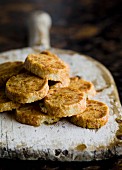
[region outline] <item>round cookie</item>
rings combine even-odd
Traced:
[[[23,124],[25,124],[33,126],[39,126],[43,123],[50,124],[57,123],[55,122],[59,121],[59,118],[52,117],[44,114],[45,113],[42,113],[38,104],[39,103],[33,102],[35,103],[27,104],[26,104],[17,109],[16,110],[15,115],[15,119],[19,122]]]
[[[85,128],[96,129],[101,127],[107,123],[109,116],[109,110],[108,106],[104,103],[99,101],[93,100],[88,100],[87,102],[87,106],[85,111],[80,113],[80,114],[73,116],[70,118],[70,121],[74,124],[81,127]]]
[[[85,93],[83,93],[76,89],[72,89],[68,87],[63,87],[65,88],[59,88],[51,89],[47,95],[44,99],[44,106],[46,110],[47,108],[47,113],[56,117],[70,117],[70,116],[78,114],[85,110],[86,106],[86,100]]]
[[[89,98],[93,97],[96,93],[95,87],[94,87],[93,83],[85,80],[81,78],[76,76],[77,77],[72,77],[70,78],[70,82],[69,86],[73,88],[79,89],[81,92],[85,92],[86,93],[88,98]]]
[[[36,76],[29,73],[22,73],[20,74],[19,74],[10,78],[7,82],[6,85],[6,94],[8,98],[16,102],[21,103],[30,103],[35,101],[40,100],[46,96],[48,92],[49,88],[48,84],[48,80],[46,79],[42,79]]]
[[[29,54],[26,59],[24,63],[24,67],[29,71],[42,78],[47,78],[49,80],[57,81],[61,81],[61,82],[65,79],[63,78],[69,76],[69,66],[56,55],[47,51],[43,51],[42,53],[38,54]]]

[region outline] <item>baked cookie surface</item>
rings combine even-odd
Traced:
[[[23,124],[25,124],[33,126],[39,126],[43,123],[50,124],[52,124],[58,121],[60,119],[53,117],[49,116],[41,112],[40,108],[38,104],[39,103],[34,102],[36,103],[26,104],[21,107],[17,109],[16,110],[15,115],[15,119],[19,122]]]
[[[19,103],[15,103],[6,97],[5,90],[4,88],[0,88],[0,112],[9,111],[10,111],[19,107],[21,105]]]
[[[63,78],[69,76],[69,66],[56,55],[47,51],[43,51],[42,53],[38,54],[29,54],[26,59],[24,63],[24,67],[29,71],[42,78],[47,78],[48,80],[61,81],[61,82],[65,79]]]
[[[17,74],[22,70],[23,66],[23,62],[19,61],[14,61],[16,62],[7,62],[0,64],[0,87],[4,86],[8,79],[13,76]]]
[[[22,73],[12,77],[7,81],[6,86],[6,94],[8,98],[19,103],[30,103],[35,101],[40,100],[46,96],[48,92],[49,88],[48,84],[48,80],[46,79],[42,79],[36,76],[26,72],[27,73]]]
[[[78,126],[80,126],[84,128],[97,129],[103,126],[107,123],[109,116],[109,110],[108,106],[104,103],[96,100],[87,100],[86,110],[80,114],[73,116],[70,118],[70,121],[74,124]]]
[[[85,92],[86,93],[88,98],[89,98],[93,97],[96,93],[95,87],[94,87],[93,83],[85,80],[81,78],[76,76],[77,77],[72,77],[70,78],[70,82],[69,86],[73,88],[75,88],[81,91],[81,92]]]
[[[83,93],[76,89],[72,89],[68,87],[64,87],[64,88],[55,89],[51,89],[47,95],[44,99],[44,107],[46,108],[49,115],[52,115],[56,117],[65,117],[75,115],[81,112],[81,110],[84,111],[86,107],[86,98],[85,93]]]

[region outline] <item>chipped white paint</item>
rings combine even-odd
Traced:
[[[61,120],[54,125],[44,125],[44,124],[39,127],[34,127],[18,123],[14,118],[12,112],[0,114],[0,157],[5,157],[10,158],[17,157],[21,159],[36,159],[40,158],[53,160],[55,158],[62,161],[65,160],[71,161],[69,160],[92,160],[94,157],[93,151],[99,152],[98,148],[102,145],[105,150],[111,143],[115,143],[117,141],[115,133],[118,129],[118,125],[115,120],[117,116],[122,114],[121,112],[119,100],[114,81],[109,72],[101,65],[97,62],[88,57],[69,51],[70,52],[54,49],[50,49],[55,53],[70,65],[71,71],[71,76],[77,75],[81,76],[85,79],[93,82],[97,90],[102,89],[94,98],[104,102],[109,106],[110,110],[110,115],[108,123],[100,129],[96,130],[83,129],[72,124],[65,120]],[[40,46],[32,48],[27,48],[20,50],[16,50],[5,52],[0,54],[0,63],[8,61],[15,61],[20,60],[24,61],[28,54],[33,52],[35,53],[40,51],[44,49]],[[68,155],[62,154],[62,153],[57,156],[55,154],[55,149],[68,150]],[[79,144],[84,144],[88,147],[85,150],[80,152],[75,149]],[[28,149],[28,153],[24,154],[23,148]],[[101,155],[99,159],[103,159]]]

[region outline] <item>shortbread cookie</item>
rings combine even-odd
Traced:
[[[15,109],[19,107],[21,105],[19,103],[15,103],[6,97],[5,93],[5,89],[4,88],[0,88],[0,112],[8,111],[12,111],[10,110]]]
[[[61,81],[61,83],[64,79],[64,77],[67,77],[67,74],[69,78],[69,66],[59,58],[58,57],[58,56],[54,54],[47,51],[45,51],[39,54],[29,54],[26,59],[24,63],[24,67],[29,71],[42,78],[48,78],[46,79],[56,81]]]
[[[23,62],[19,61],[14,61],[16,62],[8,62],[0,64],[0,87],[4,86],[8,79],[13,76],[17,74],[22,70],[23,66]]]
[[[95,87],[94,86],[92,82],[89,82],[77,76],[75,77],[71,77],[70,80],[70,85],[69,86],[73,88],[79,89],[81,92],[85,92],[86,93],[88,98],[89,98],[93,97],[96,93]]]
[[[15,119],[19,122],[23,124],[25,124],[35,126],[39,126],[43,123],[50,124],[57,123],[55,122],[59,121],[59,118],[52,117],[44,114],[45,113],[42,113],[38,104],[39,103],[33,102],[35,103],[27,104],[26,104],[21,107],[17,109],[16,110],[15,115]]]
[[[36,76],[29,73],[22,73],[20,74],[19,74],[10,78],[7,82],[6,85],[6,94],[8,98],[16,102],[21,103],[30,103],[35,101],[40,100],[46,96],[48,92],[49,88],[48,84],[48,80],[46,79],[42,79]]]
[[[63,87],[65,88],[59,88],[51,89],[47,95],[44,99],[44,105],[45,109],[47,109],[48,114],[57,117],[67,117],[81,113],[81,111],[84,111],[86,107],[86,102],[85,93],[83,93],[76,89],[72,89],[68,87]]]
[[[99,101],[92,100],[88,100],[87,102],[87,106],[85,111],[80,113],[80,114],[73,116],[70,118],[70,121],[74,124],[78,126],[80,126],[84,128],[91,128],[89,129],[93,128],[95,129],[99,128],[107,123],[109,116],[109,110],[108,106],[104,103]]]

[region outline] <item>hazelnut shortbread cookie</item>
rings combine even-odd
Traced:
[[[19,103],[15,103],[6,97],[5,93],[5,89],[4,88],[0,88],[0,112],[8,111],[12,111],[10,110],[15,109],[19,107],[21,105]]]
[[[57,81],[61,81],[61,83],[64,79],[64,77],[69,77],[69,66],[56,55],[47,51],[43,51],[42,53],[38,54],[29,54],[26,59],[24,63],[24,67],[29,71],[42,78],[47,78],[49,80]]]
[[[86,107],[86,100],[85,93],[83,93],[76,89],[72,89],[68,87],[63,87],[65,88],[57,88],[49,90],[49,92],[45,98],[44,99],[44,103],[45,111],[47,108],[47,113],[50,115],[57,117],[67,117],[81,113],[81,111],[84,111]]]
[[[14,61],[16,62],[8,62],[0,64],[0,87],[4,86],[7,80],[11,77],[19,73],[23,68],[23,62],[19,61]]]
[[[107,123],[109,116],[109,110],[108,106],[104,103],[99,101],[93,100],[88,100],[87,102],[87,106],[85,111],[80,113],[80,114],[73,116],[70,118],[70,121],[74,124],[78,126],[80,126],[84,128],[91,128],[89,129],[93,128],[96,129],[101,127]]]
[[[46,79],[42,79],[32,74],[25,72],[27,73],[22,73],[12,77],[7,81],[6,86],[6,94],[8,98],[16,102],[21,103],[30,103],[35,101],[40,100],[46,96],[48,92],[49,88],[48,84],[48,80]]]
[[[79,89],[81,92],[85,92],[86,93],[88,98],[89,98],[93,97],[96,93],[95,87],[94,87],[93,83],[85,80],[77,76],[76,77],[72,77],[70,78],[70,82],[69,86],[73,88]]]
[[[26,104],[17,109],[16,110],[15,115],[15,119],[19,122],[23,124],[25,124],[35,126],[39,126],[43,123],[50,124],[57,123],[55,122],[59,121],[59,118],[49,116],[41,112],[40,108],[38,104],[39,103],[33,102],[35,103],[27,104]]]

